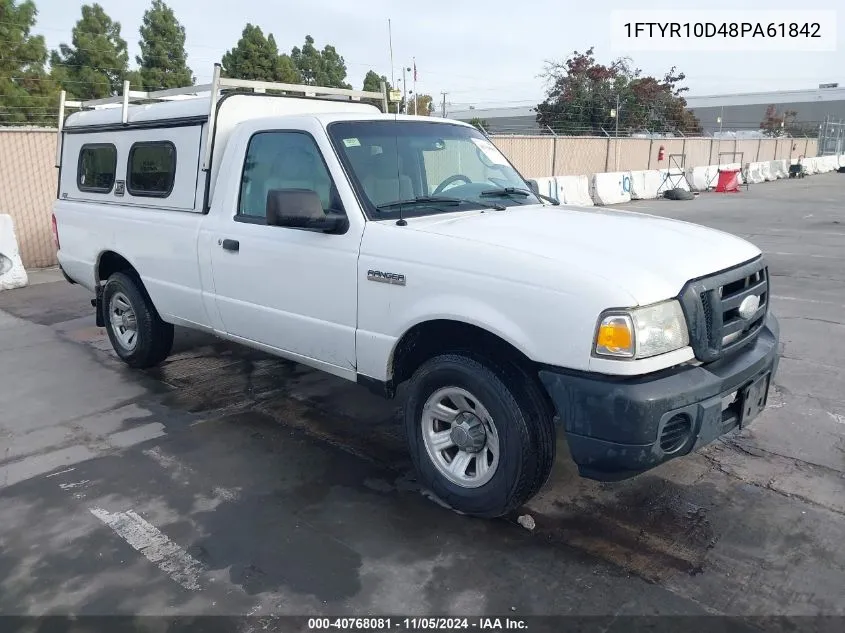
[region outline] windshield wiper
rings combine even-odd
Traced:
[[[496,204],[487,204],[477,201],[459,198],[443,196],[419,196],[411,199],[393,201],[376,206],[376,210],[381,210],[405,206],[435,206],[439,205],[450,206],[458,206],[465,203],[477,205],[486,208],[501,210],[507,209],[504,205]]]
[[[376,206],[378,210],[393,208],[402,206],[425,205],[443,204],[445,205],[456,206],[465,201],[459,198],[440,196],[419,196],[411,199],[393,201]]]
[[[513,195],[519,195],[525,197],[532,195],[558,206],[561,203],[557,199],[525,189],[513,187],[503,187],[503,188],[487,190],[480,193],[479,196],[487,197]]]

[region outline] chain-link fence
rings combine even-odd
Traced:
[[[827,120],[820,125],[818,141],[819,155],[824,155],[841,154],[845,149],[845,122],[841,121],[833,121]]]
[[[56,197],[57,185],[57,170],[55,166],[56,140],[56,130],[20,127],[0,129],[0,214],[9,214],[13,219],[22,260],[26,268],[40,268],[53,266],[57,263],[51,228],[52,205]]]
[[[603,172],[652,170],[669,168],[669,157],[673,156],[673,166],[691,167],[721,164],[723,156],[734,156],[729,162],[755,162],[816,156],[818,152],[818,139],[779,137],[773,138],[720,138],[708,137],[656,138],[534,135],[490,135],[489,137],[523,175],[531,178],[572,175],[586,175]]]

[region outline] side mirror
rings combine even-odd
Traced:
[[[539,185],[536,180],[532,179],[527,179],[529,180],[526,180],[532,192],[536,193],[534,194],[539,194],[540,190]]]
[[[324,212],[321,201],[317,193],[308,189],[273,189],[268,192],[266,204],[266,222],[268,226],[276,226],[317,230],[329,233],[341,232],[346,228],[347,218],[342,215],[328,215]]]

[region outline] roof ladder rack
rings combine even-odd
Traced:
[[[381,82],[381,92],[362,91],[338,88],[259,81],[221,77],[222,66],[218,62],[214,67],[211,83],[154,91],[131,91],[129,81],[124,81],[122,94],[100,99],[81,101],[68,101],[64,90],[60,94],[57,153],[57,167],[61,167],[62,135],[64,127],[65,112],[66,108],[89,109],[107,105],[122,104],[122,124],[128,123],[129,105],[152,101],[165,101],[177,96],[193,96],[200,97],[201,93],[209,93],[209,116],[205,152],[202,168],[205,172],[210,169],[212,141],[214,132],[220,91],[227,89],[241,89],[261,93],[272,90],[311,97],[324,96],[334,96],[347,97],[351,100],[371,99],[380,101],[383,113],[388,111],[388,93],[386,83]]]

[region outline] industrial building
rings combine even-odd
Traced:
[[[688,107],[700,121],[705,136],[738,133],[748,135],[759,131],[769,106],[774,106],[778,116],[790,111],[797,113],[791,127],[800,129],[802,133],[815,137],[826,122],[845,122],[845,88],[834,83],[821,85],[815,89],[694,96],[686,97]],[[474,108],[450,111],[446,114],[451,118],[468,122],[476,119],[486,122],[485,130],[492,134],[539,134],[544,132],[536,122],[536,110],[531,106],[493,108]]]
[[[793,111],[797,114],[792,125],[800,128],[808,134],[814,136],[818,134],[819,128],[829,121],[845,121],[845,88],[840,88],[838,84],[823,84],[814,89],[699,96],[686,98],[688,107],[699,120],[706,135],[711,135],[727,131],[750,131],[759,129],[760,123],[764,121],[768,106],[774,106],[779,116],[788,111]]]

